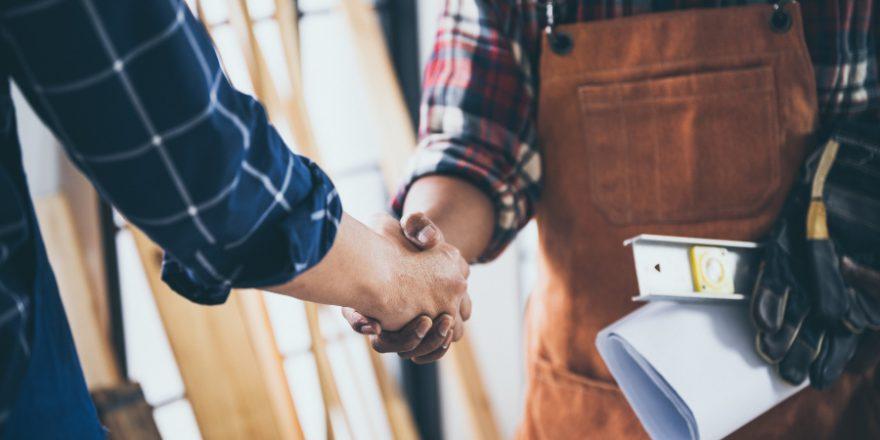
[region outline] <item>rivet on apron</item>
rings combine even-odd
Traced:
[[[547,36],[549,45],[554,52],[559,55],[564,55],[570,53],[574,44],[573,39],[566,33],[556,31],[554,27],[555,25],[555,0],[545,0],[544,4],[546,15],[546,21],[545,32]]]
[[[791,28],[792,22],[792,17],[784,9],[785,4],[794,2],[796,0],[779,0],[773,4],[773,14],[771,15],[770,24],[772,31],[779,33],[785,33]]]

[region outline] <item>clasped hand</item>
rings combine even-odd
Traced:
[[[451,343],[459,340],[464,335],[464,322],[470,318],[471,306],[466,280],[469,275],[469,267],[456,248],[446,243],[442,233],[424,214],[415,213],[398,222],[387,216],[376,218],[372,226],[378,233],[399,247],[402,255],[421,257],[395,280],[391,289],[398,295],[394,307],[382,316],[368,315],[344,306],[341,313],[355,331],[370,337],[372,347],[379,352],[385,353],[396,352],[401,356],[420,364],[433,362],[445,355]]]

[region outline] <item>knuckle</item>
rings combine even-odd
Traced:
[[[460,300],[466,295],[468,286],[467,282],[462,278],[450,278],[445,281],[444,286],[446,293],[450,299]]]
[[[438,359],[439,358],[434,355],[425,355],[427,356],[412,358],[413,362],[420,365],[430,364]]]
[[[393,351],[387,344],[383,343],[380,339],[373,337],[371,340],[371,345],[374,350],[380,353],[388,353]]]
[[[419,344],[418,340],[414,341],[409,341],[401,346],[401,350],[399,351],[407,351],[405,352],[413,351],[418,348]]]
[[[468,284],[466,280],[462,278],[457,278],[459,279],[454,280],[451,287],[453,288],[456,295],[462,297],[466,295],[468,287]]]
[[[404,353],[412,351],[416,349],[419,345],[420,341],[414,336],[400,343],[395,346],[393,351],[400,353]]]
[[[443,243],[440,248],[443,253],[448,257],[453,260],[457,260],[461,258],[461,254],[459,250],[455,247],[447,243]]]

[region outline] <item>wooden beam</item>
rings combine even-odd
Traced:
[[[286,62],[287,74],[290,85],[290,95],[282,98],[285,104],[290,120],[290,128],[300,153],[317,161],[321,157],[318,149],[305,100],[302,74],[298,16],[293,0],[275,0],[276,17]]]
[[[205,15],[204,6],[202,0],[195,0],[195,12],[197,17],[202,21],[206,28],[209,26],[207,19]]]
[[[378,119],[374,122],[390,128],[381,132],[386,136],[378,143],[382,146],[380,163],[388,192],[393,194],[399,181],[405,172],[407,159],[412,154],[416,141],[415,133],[411,128],[404,101],[385,43],[381,28],[375,14],[366,3],[360,0],[342,0],[342,7],[350,28],[353,41],[357,50],[360,68],[366,79],[371,102],[375,103],[375,111],[370,113]],[[475,438],[483,440],[501,439],[501,435],[479,372],[478,366],[469,340],[466,336],[454,345],[449,354],[464,395],[472,424]]]
[[[154,420],[153,409],[146,401],[140,385],[128,382],[114,387],[94,390],[91,394],[101,422],[107,431],[108,440],[161,440],[161,436]]]
[[[290,100],[295,101],[294,110],[290,112],[300,123],[290,125],[294,127],[302,127],[302,142],[314,146],[314,137],[311,130],[311,125],[307,119],[308,112],[304,102],[299,44],[298,21],[293,2],[289,0],[275,0],[277,18],[287,62],[288,73],[293,93]],[[372,349],[368,339],[365,339],[378,388],[384,404],[390,428],[396,440],[410,440],[419,438],[409,407],[402,397],[396,384],[390,376],[379,354]],[[318,157],[317,148],[311,153]]]
[[[230,0],[231,23],[236,26],[249,68],[250,75],[259,78],[259,82],[255,82],[255,93],[266,105],[273,117],[283,118],[288,122],[300,153],[319,163],[321,162],[305,103],[300,61],[298,18],[293,2],[289,0],[275,0],[275,16],[278,24],[291,92],[287,97],[280,97],[270,75],[263,54],[255,35],[246,0]],[[306,303],[306,313],[313,342],[312,349],[316,362],[328,425],[328,436],[332,438],[340,428],[344,428],[350,433],[350,426],[341,403],[327,354],[324,339],[320,332],[318,305]],[[368,349],[379,389],[389,418],[389,424],[396,439],[402,440],[417,439],[418,435],[408,407],[377,353]],[[375,78],[386,78],[385,74],[394,72],[386,69]],[[402,95],[398,97],[402,109],[405,113]],[[390,63],[383,51],[383,55],[390,69]]]
[[[374,118],[373,122],[376,126],[383,127],[382,133],[384,137],[380,143],[381,153],[380,163],[386,187],[393,191],[405,173],[407,160],[412,152],[416,142],[402,92],[397,81],[393,65],[387,51],[383,34],[376,14],[367,2],[360,0],[342,0],[341,6],[349,27],[359,63],[367,84],[366,90],[372,106],[375,110],[364,116]]]
[[[380,354],[372,349],[369,338],[365,338],[367,345],[377,384],[384,403],[388,420],[394,439],[399,440],[412,440],[419,439],[419,435],[408,404],[404,399],[397,385],[390,376]]]
[[[287,123],[298,152],[317,162],[320,155],[317,149],[304,101],[300,73],[290,74],[298,65],[298,61],[287,61],[291,92],[289,96],[281,96],[269,70],[267,62],[254,30],[254,24],[250,17],[247,0],[229,0],[230,19],[239,37],[241,46],[256,96],[265,106],[273,119]],[[299,54],[298,47],[294,47],[295,41],[286,41],[282,39],[281,43],[286,57]],[[282,37],[292,34],[289,22],[278,21],[279,29]],[[288,21],[290,12],[285,12],[285,17]]]
[[[257,98],[267,104],[271,118],[287,122],[291,128],[301,153],[308,155],[314,162],[320,162],[318,151],[314,147],[314,141],[301,91],[296,89],[301,86],[298,76],[290,78],[294,94],[285,106],[279,104],[281,99],[270,73],[263,53],[255,34],[247,0],[230,0],[231,19],[239,35],[243,50],[249,63],[251,75],[259,77],[259,88],[255,87]],[[306,303],[306,316],[312,343],[311,350],[314,356],[324,405],[328,438],[332,439],[339,435],[344,438],[353,435],[347,415],[342,405],[332,368],[326,350],[326,345],[321,330],[317,304]],[[298,51],[288,47],[284,54],[298,56]],[[298,68],[298,60],[288,62],[289,69]],[[280,33],[291,35],[292,31],[288,29]],[[292,24],[285,22],[284,28]]]
[[[93,299],[101,331],[106,334],[106,339],[111,341],[110,318],[110,310],[107,293],[106,272],[99,213],[99,198],[91,183],[70,161],[65,155],[59,154],[60,187],[59,192],[66,200],[73,220],[73,224],[76,231],[87,275],[91,288],[90,294]]]
[[[207,307],[195,304],[176,294],[160,278],[162,251],[141,232],[130,227],[173,352],[183,379],[187,397],[192,407],[202,435],[205,439],[228,439],[249,438],[272,439],[302,439],[303,435],[283,368],[283,364],[272,331],[261,293],[253,290],[235,290],[224,305]]]
[[[351,427],[347,414],[342,404],[331,365],[327,353],[326,342],[321,331],[318,304],[305,302],[305,307],[307,322],[311,339],[311,350],[315,360],[322,397],[324,401],[324,405],[328,439],[341,438],[352,438],[354,434]]]
[[[469,417],[472,427],[472,438],[482,440],[500,440],[502,436],[492,411],[491,403],[484,386],[470,340],[466,336],[450,347],[453,371],[461,384],[461,390],[464,394]]]
[[[114,386],[121,382],[122,378],[113,355],[108,335],[100,322],[93,286],[89,278],[84,256],[71,209],[65,197],[58,194],[38,198],[34,203],[50,263],[52,265],[87,383],[90,389]]]

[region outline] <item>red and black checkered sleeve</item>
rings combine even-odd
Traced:
[[[536,77],[538,43],[537,20],[532,2],[510,1],[446,0],[440,15],[433,53],[426,67],[420,116],[419,145],[411,166],[411,172],[394,201],[394,211],[401,212],[409,188],[418,178],[429,175],[447,175],[464,179],[484,191],[495,204],[496,222],[492,240],[479,260],[486,261],[498,255],[532,216],[541,185],[540,155],[535,140]]]

